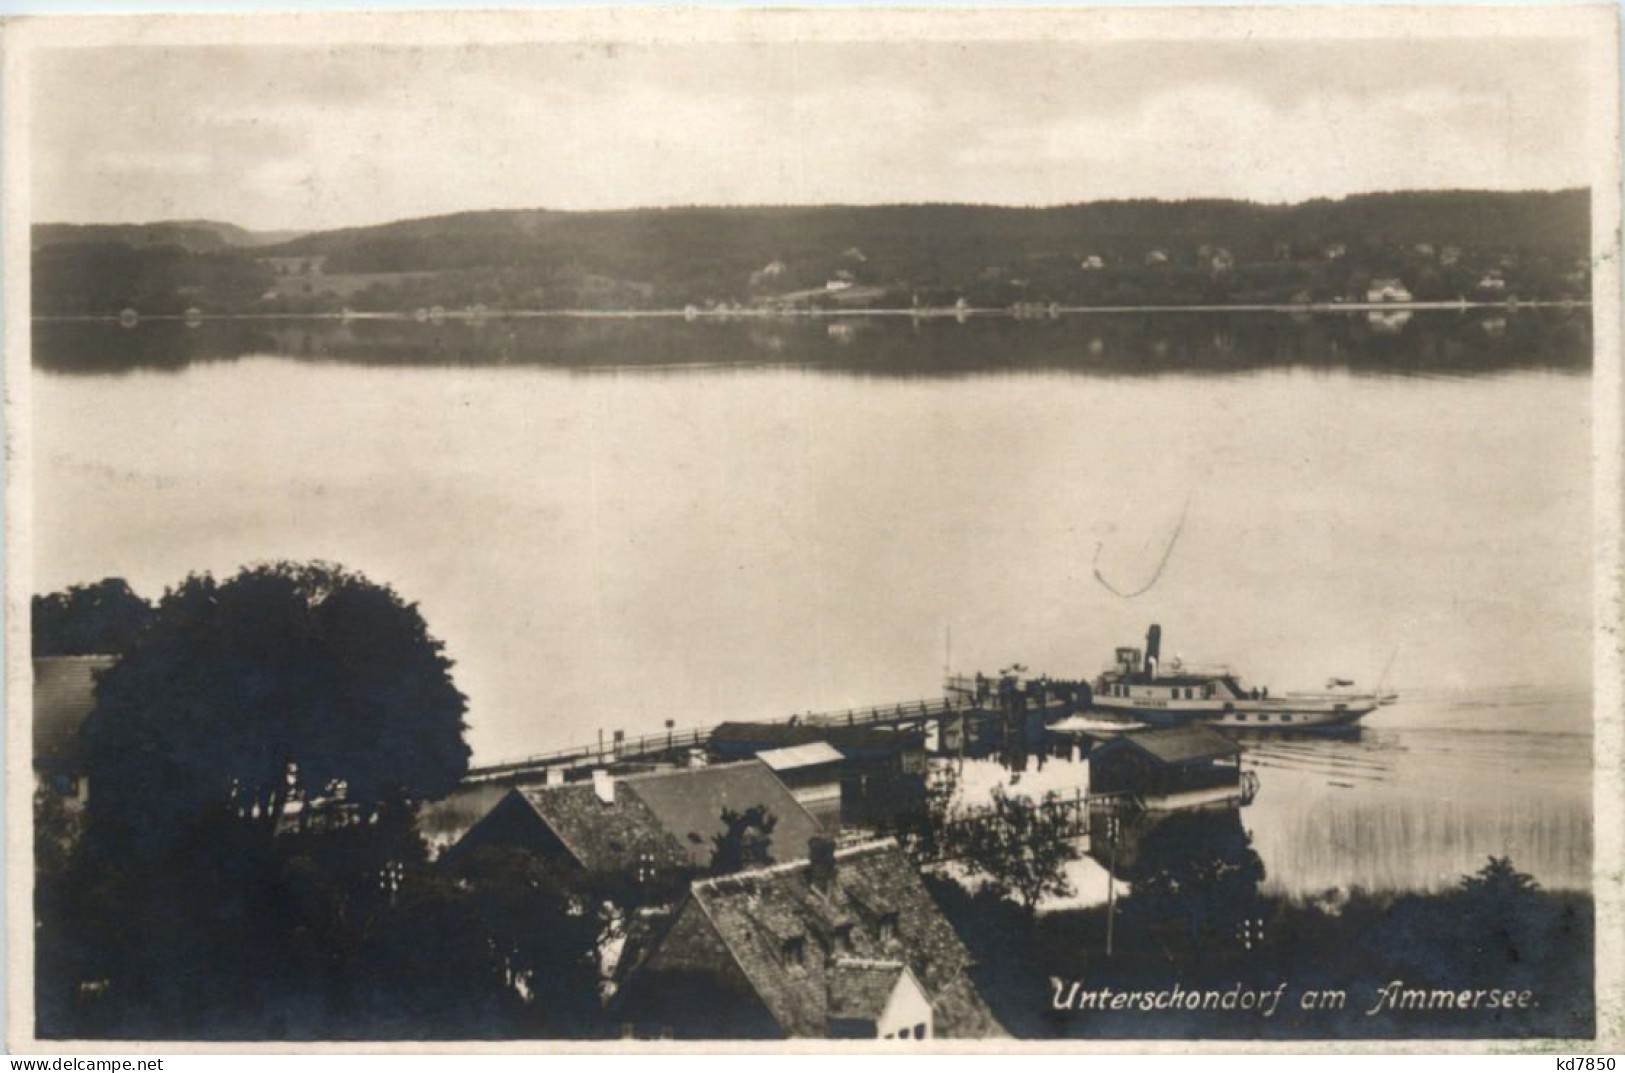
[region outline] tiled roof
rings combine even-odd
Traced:
[[[632,795],[653,816],[656,823],[688,851],[692,864],[703,868],[710,864],[714,848],[713,837],[727,830],[721,818],[724,808],[739,812],[759,805],[777,819],[767,852],[776,860],[805,856],[809,840],[822,833],[822,826],[760,760],[749,761],[643,774],[616,779],[618,803],[622,793]]]
[[[591,782],[555,786],[522,788],[514,791],[543,821],[575,859],[590,872],[609,873],[632,867],[645,855],[662,864],[687,865],[691,857],[638,800],[617,790],[613,806],[600,800]]]
[[[902,962],[910,968],[932,1002],[938,1036],[979,1037],[1004,1034],[967,975],[970,955],[895,842],[888,839],[836,851],[834,879],[820,886],[812,881],[809,862],[802,861],[695,882],[690,891],[770,1014],[790,1037],[823,1037],[831,1019],[850,1016],[831,1009],[832,982],[846,986],[847,972],[838,968],[845,958]],[[785,955],[786,943],[799,939],[804,955],[799,964]],[[841,992],[843,1002],[857,995]]]
[[[77,656],[39,657],[33,660],[34,685],[33,696],[33,752],[35,765],[72,767],[78,759],[78,732],[85,719],[94,708],[96,675],[117,663],[117,657],[108,655]]]
[[[726,831],[722,816],[724,808],[740,812],[761,805],[777,820],[768,845],[768,855],[781,859],[806,855],[809,840],[823,832],[820,824],[763,763],[755,759],[700,768],[674,769],[613,778],[614,803],[603,802],[591,782],[524,787],[511,791],[548,827],[574,858],[590,871],[609,872],[625,869],[647,855],[657,863],[708,868],[715,849],[714,837]],[[480,823],[465,835],[480,841]]]
[[[829,1017],[847,1020],[878,1021],[882,1016],[900,977],[906,970],[901,960],[838,959],[829,972]]]
[[[843,758],[842,754],[827,742],[812,742],[807,744],[767,750],[757,754],[757,758],[775,772],[779,772],[840,762]]]

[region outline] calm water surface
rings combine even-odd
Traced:
[[[1583,885],[1589,870],[1589,329],[1585,314],[1391,317],[1077,317],[1054,322],[499,322],[482,326],[389,324],[37,325],[34,392],[35,586],[41,591],[118,574],[149,595],[189,573],[269,558],[331,559],[391,583],[420,609],[456,661],[478,763],[627,732],[937,695],[943,666],[992,670],[1016,660],[1060,677],[1090,675],[1157,620],[1168,650],[1194,662],[1228,662],[1275,689],[1320,687],[1331,674],[1374,684],[1386,665],[1405,700],[1376,714],[1360,742],[1263,742],[1248,755],[1265,788],[1246,818],[1275,883],[1294,889],[1439,883],[1504,852],[1552,885]]]

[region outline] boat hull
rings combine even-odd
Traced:
[[[1379,706],[1375,698],[1350,698],[1346,701],[1311,701],[1295,702],[1290,698],[1234,701],[1227,705],[1197,701],[1178,704],[1148,702],[1141,698],[1117,698],[1097,697],[1092,708],[1098,712],[1128,718],[1153,726],[1169,726],[1197,723],[1233,731],[1275,731],[1312,730],[1350,727]]]

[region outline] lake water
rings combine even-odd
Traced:
[[[1590,328],[1584,311],[1515,314],[1070,316],[1055,320],[534,320],[465,324],[270,322],[36,325],[33,391],[36,590],[120,575],[151,596],[194,569],[223,573],[264,558],[332,559],[393,585],[419,607],[456,662],[477,763],[492,762],[608,735],[939,695],[943,665],[992,671],[1015,660],[1058,677],[1088,677],[1159,621],[1167,654],[1234,665],[1271,689],[1318,688],[1333,674],[1373,686],[1386,668],[1402,703],[1374,714],[1360,742],[1267,742],[1249,754],[1264,786],[1247,819],[1274,882],[1296,889],[1443,882],[1507,851],[1551,886],[1584,885],[1589,874]]]

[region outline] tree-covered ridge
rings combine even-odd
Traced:
[[[559,309],[642,309],[774,304],[945,305],[963,299],[983,307],[1025,302],[1091,304],[1284,302],[1362,298],[1375,280],[1398,278],[1416,299],[1569,297],[1589,293],[1590,208],[1588,190],[1551,192],[1396,192],[1278,206],[1233,200],[1113,201],[1040,208],[948,204],[786,207],[691,207],[592,212],[522,211],[477,212],[314,233],[280,244],[198,248],[45,225],[35,228],[34,309],[39,315],[111,315],[129,307],[145,313],[211,312],[410,311],[418,308]]]

